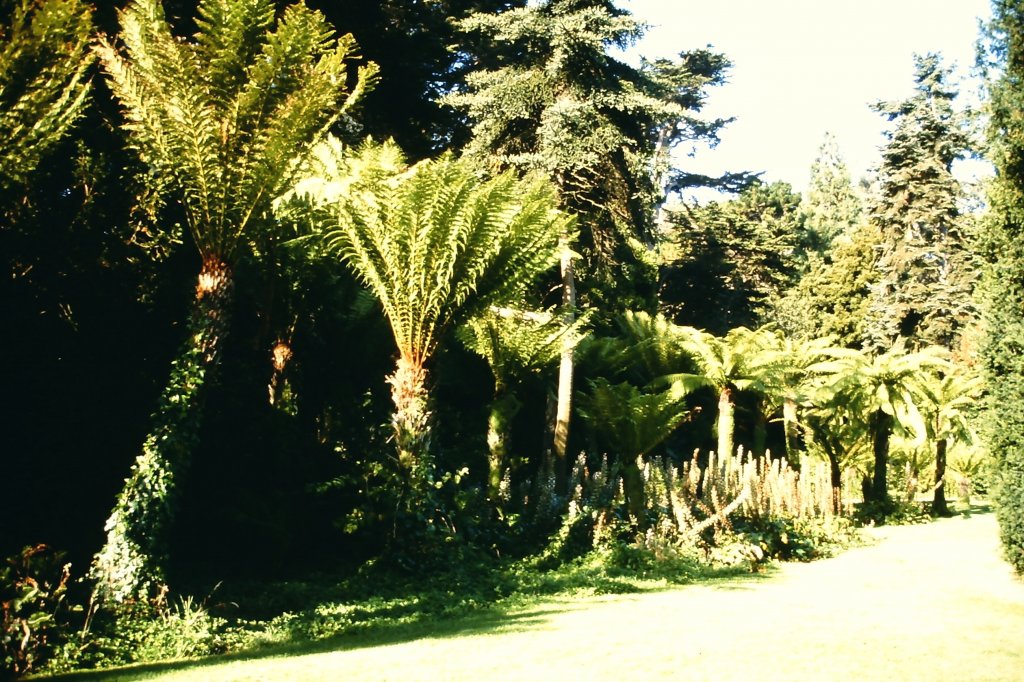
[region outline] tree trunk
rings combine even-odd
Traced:
[[[838,514],[842,511],[842,472],[840,466],[839,459],[833,452],[827,452],[830,466],[830,472],[832,495],[832,501],[833,513]]]
[[[783,406],[783,420],[786,454],[786,458],[791,464],[799,459],[796,455],[796,450],[799,438],[796,432],[797,424],[797,403],[791,398],[786,397]]]
[[[936,449],[935,487],[932,505],[932,513],[937,516],[948,516],[950,513],[945,496],[945,483],[947,452],[948,440],[944,438],[937,441]]]
[[[718,450],[717,454],[720,461],[733,456],[734,420],[734,406],[731,400],[731,391],[730,387],[724,387],[720,393],[718,405],[717,426]]]
[[[504,502],[501,485],[508,463],[508,447],[510,424],[523,405],[513,394],[509,392],[502,382],[496,382],[494,398],[491,407],[488,422],[487,440],[489,451],[488,495],[492,503],[499,507],[503,506]]]
[[[870,425],[872,436],[874,463],[871,493],[871,502],[884,502],[889,499],[887,484],[887,468],[889,449],[889,442],[892,429],[893,417],[881,410],[877,410],[870,419]]]
[[[572,402],[574,359],[574,345],[570,333],[563,337],[559,371],[558,389],[553,444],[553,463],[557,493],[563,495],[567,493],[568,478],[567,453]],[[573,255],[567,244],[563,243],[561,261],[563,323],[567,326],[571,325],[575,320],[576,291],[572,259]]]
[[[646,530],[646,499],[644,482],[641,467],[641,457],[638,456],[634,458],[625,457],[622,463],[622,469],[623,489],[625,494],[627,509],[630,515],[641,530]]]
[[[753,439],[752,448],[754,457],[760,459],[764,457],[767,452],[767,430],[768,426],[767,419],[763,413],[763,405],[758,404],[755,417],[755,422],[753,432]]]
[[[397,362],[395,373],[386,379],[392,388],[392,398],[395,408],[392,419],[399,462],[410,478],[415,489],[432,479],[433,471],[429,453],[430,428],[430,415],[426,390],[427,374],[420,359],[401,354]]]
[[[89,576],[95,581],[95,595],[101,601],[118,603],[131,599],[151,597],[166,581],[168,535],[176,509],[178,487],[189,466],[199,435],[205,390],[219,364],[224,340],[229,328],[229,316],[233,292],[233,281],[230,267],[217,259],[207,259],[199,275],[195,298],[188,322],[186,340],[172,366],[171,375],[152,417],[153,425],[105,524],[106,542],[93,561]]]

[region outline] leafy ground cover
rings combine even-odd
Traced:
[[[850,679],[1013,680],[1024,668],[1018,635],[1024,631],[1024,587],[1001,558],[994,516],[986,513],[941,520],[931,524],[868,529],[876,543],[850,550],[835,558],[808,564],[785,564],[771,571],[687,586],[673,586],[665,579],[623,579],[573,591],[569,583],[549,585],[551,595],[505,599],[485,608],[462,608],[446,617],[420,618],[312,642],[297,640],[241,656],[146,666],[70,676],[64,679],[113,680],[300,680],[311,679],[384,680],[577,678],[596,679],[821,679],[838,675]]]

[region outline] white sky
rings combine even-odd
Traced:
[[[727,171],[764,171],[763,180],[786,180],[799,191],[805,189],[812,164],[827,130],[832,132],[855,181],[877,164],[885,120],[867,106],[873,101],[902,99],[912,94],[913,53],[940,52],[947,64],[957,64],[962,98],[974,97],[978,85],[967,77],[974,62],[974,46],[978,36],[978,17],[989,18],[991,0],[623,0],[617,4],[651,27],[634,51],[649,58],[676,56],[681,51],[711,45],[733,61],[728,83],[711,91],[706,112],[738,119],[721,132],[721,143],[715,150],[702,150],[679,164],[690,170],[711,174]]]

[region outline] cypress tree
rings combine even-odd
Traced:
[[[989,191],[990,212],[982,245],[984,259],[983,288],[984,313],[988,336],[982,351],[982,361],[988,387],[986,434],[989,448],[996,463],[997,481],[996,504],[1002,539],[1008,559],[1018,572],[1024,573],[1024,410],[1019,397],[1024,394],[1024,229],[1024,121],[1019,114],[1024,108],[1024,3],[1020,0],[995,0],[986,43],[979,59],[986,71],[989,100],[989,153],[997,171]]]

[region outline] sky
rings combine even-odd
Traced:
[[[632,52],[649,58],[673,57],[681,51],[710,45],[734,62],[725,85],[711,90],[706,110],[710,115],[737,118],[720,134],[721,142],[714,150],[699,150],[694,158],[677,160],[687,170],[711,174],[726,171],[764,171],[764,181],[784,180],[803,192],[826,132],[833,133],[855,182],[878,163],[886,121],[868,105],[879,100],[901,100],[913,93],[913,53],[941,52],[947,64],[956,64],[964,101],[977,96],[978,84],[970,75],[978,33],[978,19],[990,17],[990,0],[621,0],[618,5],[651,26]]]

